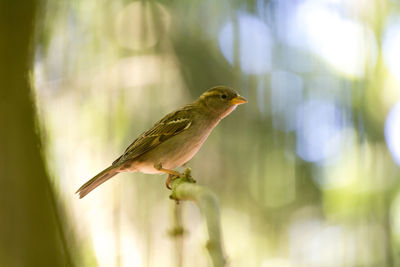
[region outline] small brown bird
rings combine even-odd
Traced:
[[[182,175],[174,169],[186,163],[194,156],[215,126],[225,117],[229,114],[240,104],[247,103],[247,100],[232,89],[224,86],[216,86],[203,93],[197,100],[167,115],[159,121],[151,128],[139,136],[112,165],[98,174],[79,188],[76,193],[82,198],[104,182],[121,172],[139,172],[151,174],[162,173],[169,174],[165,185],[170,189],[169,184],[174,176],[178,176]]]

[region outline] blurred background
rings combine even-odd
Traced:
[[[179,266],[175,243],[169,232],[173,227],[173,202],[168,199],[170,192],[164,186],[164,176],[139,174],[120,174],[81,200],[73,193],[85,182],[110,164],[142,132],[167,113],[195,99],[208,88],[217,85],[230,85],[250,101],[239,107],[215,129],[201,150],[189,163],[195,180],[215,192],[219,200],[225,249],[231,266],[291,267],[354,266],[400,266],[400,2],[395,0],[218,0],[188,1],[184,0],[134,1],[122,0],[82,1],[44,1],[37,3],[37,14],[32,23],[34,31],[31,79],[37,112],[42,155],[57,207],[60,236],[64,238],[64,256],[68,255],[70,263],[77,266]],[[210,266],[206,248],[207,233],[198,210],[194,203],[181,203],[185,233],[183,245],[183,266]]]

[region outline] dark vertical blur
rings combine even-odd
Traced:
[[[0,3],[0,113],[0,217],[0,266],[72,266],[62,232],[60,223],[62,219],[56,209],[54,192],[50,186],[50,181],[45,169],[38,132],[38,128],[34,100],[35,93],[31,90],[31,82],[33,55],[35,45],[32,41],[35,27],[35,17],[38,1],[4,1]]]

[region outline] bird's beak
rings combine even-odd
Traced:
[[[231,103],[235,105],[243,104],[248,102],[245,98],[239,95],[237,96],[231,100]]]

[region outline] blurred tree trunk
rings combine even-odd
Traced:
[[[35,28],[35,15],[39,2],[34,0],[26,1],[2,0],[0,4],[0,85],[0,187],[0,266],[70,266],[62,235],[53,194],[40,150],[40,140],[38,135],[35,110],[29,76],[32,69],[33,57],[33,35]]]

